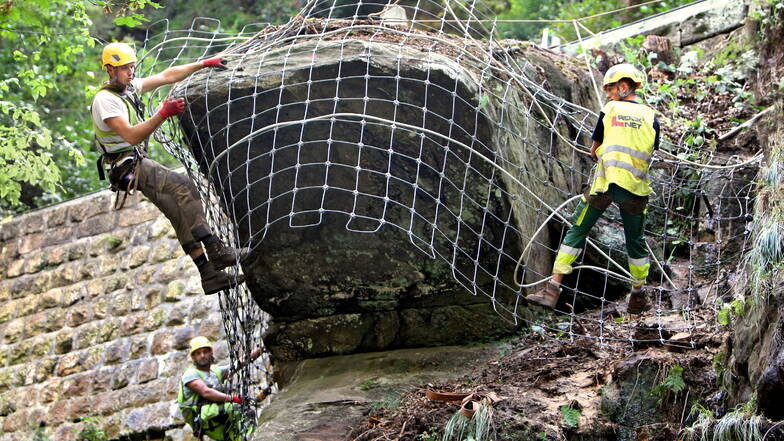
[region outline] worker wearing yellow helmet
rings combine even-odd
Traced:
[[[654,150],[659,146],[659,124],[655,111],[646,105],[638,98],[637,93],[645,81],[645,75],[632,65],[625,63],[612,66],[604,76],[603,85],[608,101],[601,111],[592,138],[591,156],[597,163],[590,187],[583,195],[572,220],[573,225],[566,234],[557,253],[552,276],[542,289],[525,297],[531,302],[555,309],[561,290],[561,284],[566,274],[572,273],[572,264],[581,256],[589,231],[613,201],[619,206],[625,234],[629,270],[632,277],[632,286],[626,312],[638,314],[650,309],[644,286],[650,267],[649,258],[644,236],[644,227],[648,198],[652,191],[648,177],[648,171]]]
[[[184,372],[179,383],[178,400],[179,406],[186,423],[193,429],[194,435],[200,438],[205,435],[216,441],[236,441],[242,439],[240,432],[243,432],[242,415],[237,406],[246,403],[247,399],[241,396],[228,394],[222,390],[225,380],[235,372],[227,366],[214,366],[213,346],[209,339],[203,336],[191,338],[189,354],[194,366]],[[250,352],[250,359],[240,364],[242,366],[258,358],[262,352],[259,347]],[[251,426],[244,428],[245,435],[249,435],[255,428]]]
[[[91,108],[96,140],[102,154],[98,164],[98,172],[102,180],[107,173],[112,189],[118,193],[116,208],[121,208],[120,195],[126,196],[138,189],[171,221],[182,248],[194,261],[200,273],[204,294],[213,294],[243,282],[245,276],[231,277],[222,269],[237,264],[243,256],[233,248],[225,246],[212,232],[206,220],[196,187],[187,176],[170,170],[147,157],[148,139],[168,118],[182,113],[185,108],[184,98],[167,97],[157,112],[147,119],[144,106],[139,95],[182,80],[198,70],[207,67],[226,68],[225,59],[218,57],[169,68],[157,74],[143,78],[135,77],[137,54],[130,45],[123,43],[112,43],[105,46],[102,53],[102,64],[106,69],[109,79],[95,96]]]

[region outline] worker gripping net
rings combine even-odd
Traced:
[[[369,234],[393,228],[425,257],[447,262],[453,280],[473,294],[486,296],[501,318],[529,326],[546,336],[590,341],[621,348],[667,345],[694,348],[715,325],[716,314],[734,282],[732,276],[748,244],[752,184],[759,157],[741,158],[664,142],[650,173],[655,194],[650,200],[645,234],[650,248],[654,309],[633,320],[624,312],[630,279],[619,212],[612,206],[596,227],[572,274],[566,278],[556,320],[540,321],[523,298],[549,277],[555,253],[568,227],[583,185],[591,181],[590,136],[597,119],[598,102],[576,104],[553,92],[564,85],[551,84],[541,66],[544,49],[497,38],[495,14],[480,1],[438,1],[378,2],[323,0],[310,2],[287,24],[276,26],[252,25],[237,33],[223,32],[217,20],[197,19],[187,31],[169,31],[165,22],[151,26],[137,73],[142,76],[220,53],[229,61],[229,70],[192,76],[176,87],[175,93],[190,100],[184,115],[161,128],[155,136],[185,167],[199,188],[211,224],[223,240],[239,248],[262,249],[272,227],[283,225],[293,229],[318,228],[329,216],[340,216],[348,231]],[[225,326],[235,362],[259,342],[265,318],[244,284],[220,296]],[[249,395],[252,373],[246,370],[233,385]],[[153,109],[170,91],[163,89],[149,99]],[[590,72],[579,78],[590,84]]]

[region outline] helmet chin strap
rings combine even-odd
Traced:
[[[625,99],[626,98],[634,93],[634,90],[630,89],[626,92],[621,91],[619,86],[619,96],[621,99]]]

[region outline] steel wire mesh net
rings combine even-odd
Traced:
[[[200,191],[211,225],[226,242],[252,251],[264,246],[272,227],[316,228],[329,217],[341,219],[347,231],[370,234],[393,228],[426,258],[447,261],[453,279],[472,294],[486,296],[502,319],[532,325],[546,335],[589,340],[619,348],[655,344],[696,347],[700,336],[714,327],[716,308],[731,286],[731,277],[747,246],[756,162],[664,142],[650,175],[655,194],[650,198],[645,236],[653,253],[649,285],[655,290],[654,309],[639,320],[627,320],[622,314],[629,276],[618,208],[608,209],[579,260],[591,264],[578,266],[565,284],[557,320],[538,322],[523,297],[550,274],[555,251],[569,226],[577,195],[591,177],[590,138],[598,113],[573,101],[591,75],[575,78],[572,85],[553,84],[540,63],[542,48],[496,38],[494,15],[481,1],[438,1],[378,2],[323,0],[309,2],[289,23],[276,26],[248,25],[238,33],[223,32],[217,19],[196,19],[189,30],[170,30],[166,22],[151,25],[137,72],[141,76],[220,53],[228,60],[229,71],[204,71],[174,87],[174,95],[187,97],[187,112],[158,131],[155,138],[183,164]],[[225,328],[235,363],[259,341],[266,318],[244,285],[220,295]],[[246,367],[230,387],[249,395],[257,373]],[[172,91],[163,89],[147,98],[151,109]],[[570,90],[573,96],[562,97],[554,90]]]

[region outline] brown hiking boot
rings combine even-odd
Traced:
[[[554,309],[561,292],[560,286],[548,281],[543,288],[532,294],[525,297],[527,301],[546,307],[550,309]]]
[[[231,276],[224,271],[216,270],[215,266],[210,260],[200,268],[199,269],[201,277],[201,283],[205,294],[210,295],[239,285],[244,282],[245,278],[244,274],[239,274],[236,278]]]
[[[217,239],[209,243],[205,243],[204,247],[207,253],[209,259],[214,265],[216,270],[220,271],[228,267],[235,266],[240,262],[246,258],[248,254],[246,250],[239,251],[232,247],[225,246],[221,241]]]
[[[647,299],[646,290],[647,289],[643,288],[639,290],[633,289],[629,297],[627,308],[627,312],[631,314],[640,314],[650,309],[651,306]]]

